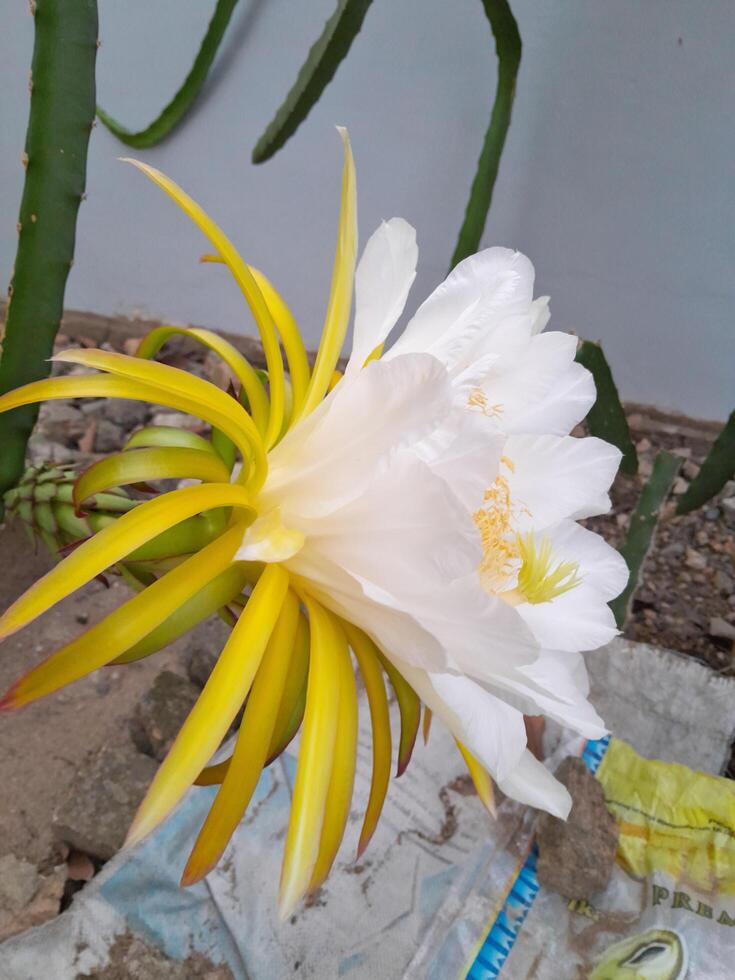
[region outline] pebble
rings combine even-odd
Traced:
[[[123,431],[120,426],[103,417],[98,419],[94,439],[94,450],[98,453],[111,453],[122,449],[123,437]]]
[[[144,424],[148,416],[149,409],[146,404],[133,400],[113,398],[104,401],[103,413],[106,418],[128,431]]]
[[[61,865],[48,875],[41,875],[34,865],[12,854],[0,856],[0,942],[55,917],[59,914],[66,876],[65,866]]]
[[[689,486],[688,481],[681,476],[677,476],[673,484],[672,491],[674,495],[682,495],[688,490]]]
[[[705,510],[704,515],[705,519],[710,522],[718,520],[721,515],[721,513],[718,507],[713,507]]]
[[[735,626],[734,626],[721,617],[712,617],[709,622],[709,626],[708,631],[711,636],[735,641]]]
[[[700,553],[690,547],[686,549],[686,558],[685,560],[688,567],[692,569],[701,570],[707,567],[707,562],[705,557]]]

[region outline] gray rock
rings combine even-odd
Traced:
[[[97,420],[94,441],[94,451],[98,453],[108,453],[117,451],[122,448],[123,438],[123,431],[120,426],[103,417]]]
[[[711,636],[729,640],[735,642],[735,626],[728,622],[722,617],[710,617],[708,631]]]
[[[132,819],[157,769],[157,763],[139,752],[126,737],[106,744],[83,763],[71,781],[68,795],[57,808],[53,818],[54,836],[70,847],[102,860],[110,859],[122,846]]]
[[[570,899],[589,899],[607,886],[613,868],[619,834],[618,825],[606,807],[602,788],[580,758],[570,756],[563,760],[555,775],[569,790],[573,801],[572,810],[566,822],[545,813],[538,815],[536,833],[539,850],[537,873],[539,882]]]
[[[54,869],[50,875],[41,875],[34,865],[11,854],[7,854],[0,858],[0,942],[58,915],[66,877],[64,865]]]
[[[111,398],[106,400],[103,407],[103,415],[112,422],[120,426],[125,430],[129,431],[145,422],[148,414],[148,407],[144,403],[126,399]]]
[[[56,442],[69,446],[75,446],[88,427],[88,421],[80,409],[65,402],[57,401],[50,401],[43,404],[39,414],[39,430],[49,441]]]
[[[206,683],[219,656],[220,649],[205,644],[197,644],[191,646],[187,662],[187,672],[191,681],[201,689]]]
[[[32,436],[28,444],[28,456],[31,463],[37,465],[48,462],[66,463],[75,461],[80,456],[74,450],[60,443],[48,440],[39,429]]]
[[[707,561],[704,555],[690,547],[686,548],[686,555],[685,562],[688,567],[695,570],[702,570],[707,567]]]
[[[136,706],[133,716],[130,721],[130,732],[133,742],[138,750],[160,762],[164,759],[184,722],[200,693],[198,687],[188,679],[166,669],[157,676],[150,690],[146,692]]]

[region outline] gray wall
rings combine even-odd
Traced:
[[[536,264],[538,292],[552,294],[552,325],[603,341],[624,397],[722,419],[735,403],[735,277],[735,129],[733,125],[735,12],[732,0],[556,0],[550,3],[514,0],[524,51],[514,117],[483,244],[517,246]],[[289,87],[306,51],[334,6],[334,0],[242,0],[208,91],[187,124],[161,147],[137,154],[174,176],[226,227],[247,258],[273,277],[294,308],[310,343],[316,343],[328,288],[337,204],[340,150],[333,123],[349,125],[357,162],[362,241],[383,217],[401,214],[419,229],[420,271],[408,304],[415,306],[444,275],[462,216],[494,89],[496,65],[489,31],[479,0],[376,0],[353,50],[307,123],[273,160],[257,168],[249,162],[250,149]],[[91,142],[87,201],[81,209],[78,252],[66,295],[69,308],[131,314],[251,332],[249,316],[223,269],[196,264],[204,242],[172,205],[138,173],[115,160],[127,151],[99,126]],[[147,123],[184,77],[214,5],[210,0],[100,0],[99,102],[131,127]],[[26,0],[11,0],[0,39],[0,280],[8,281],[13,260],[32,35]]]

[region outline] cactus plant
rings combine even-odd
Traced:
[[[61,319],[66,281],[73,261],[77,212],[85,190],[87,149],[95,112],[95,70],[98,25],[96,0],[36,0],[30,5],[36,27],[32,65],[30,111],[24,158],[26,173],[18,223],[19,238],[13,278],[9,290],[0,366],[0,394],[49,375],[49,359]],[[37,418],[37,407],[28,405],[0,418],[0,495],[15,484],[23,471],[26,444]]]

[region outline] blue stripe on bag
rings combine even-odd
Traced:
[[[511,886],[504,904],[491,926],[483,943],[465,976],[465,980],[493,980],[499,976],[539,889],[536,872],[538,849],[534,844]],[[601,739],[588,741],[582,754],[582,759],[592,774],[596,773],[611,739],[609,735]]]

